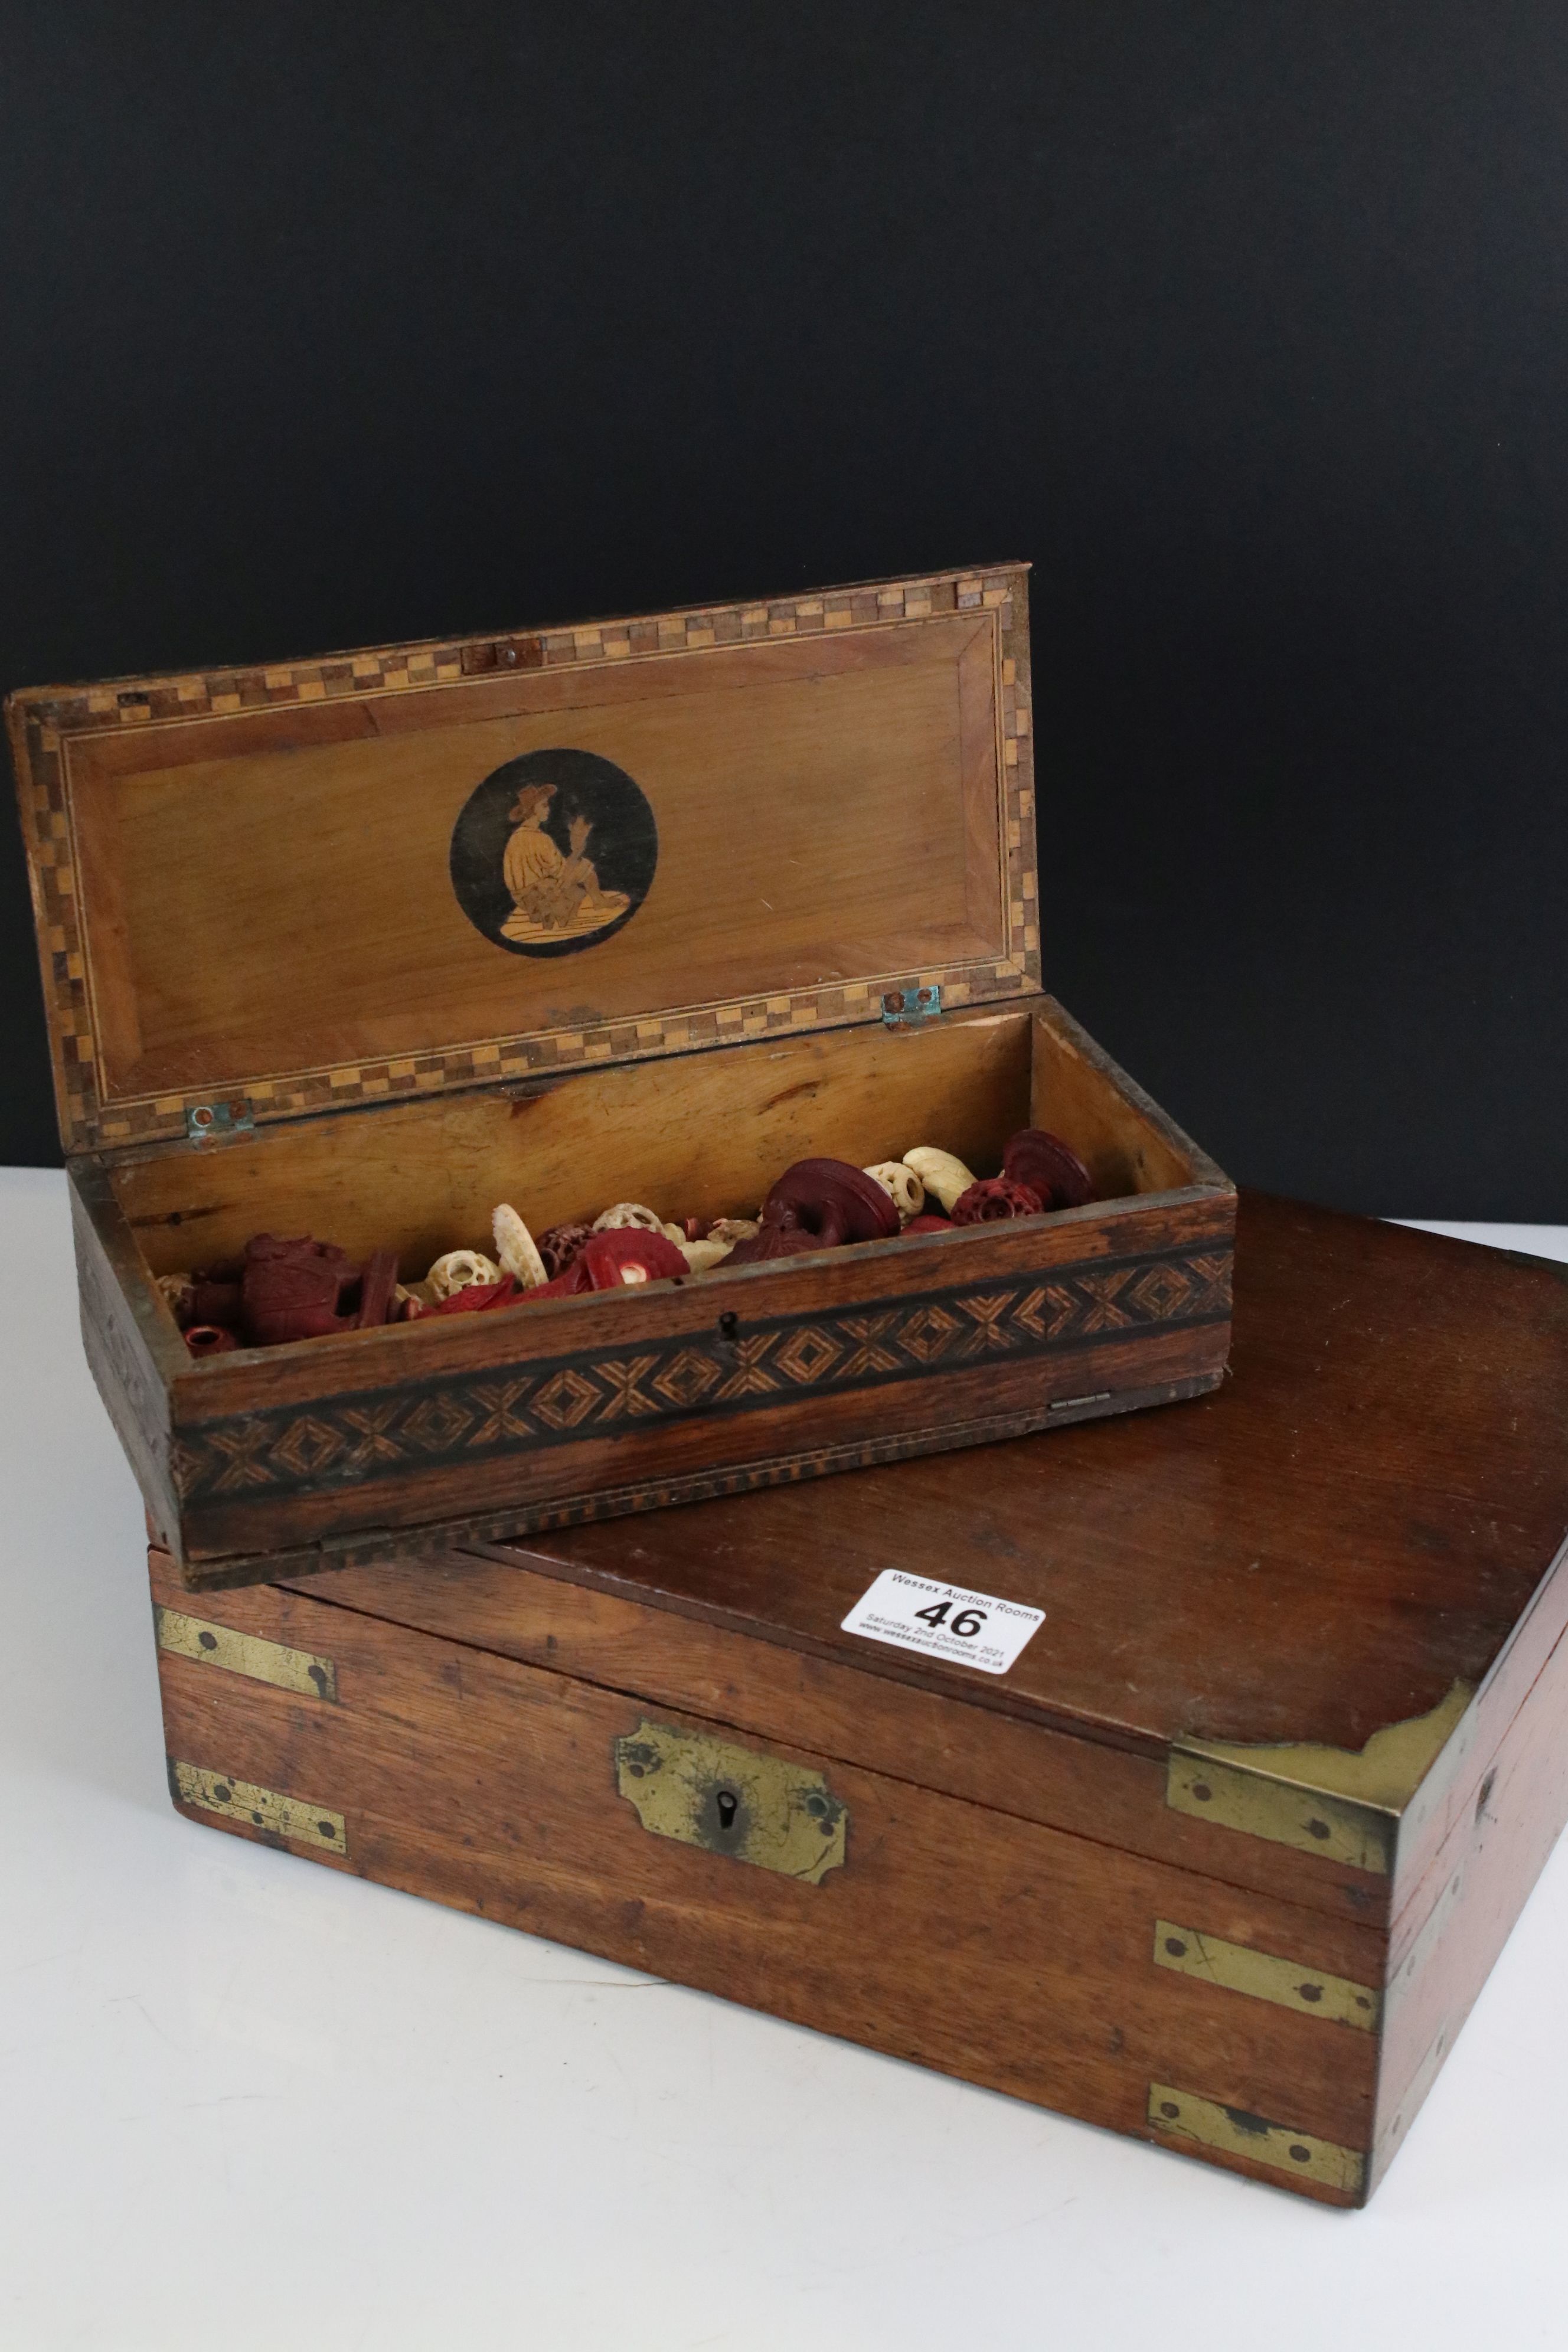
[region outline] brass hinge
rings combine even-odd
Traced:
[[[940,985],[934,984],[891,990],[883,993],[881,1000],[881,1017],[884,1025],[889,1027],[911,1025],[940,1016],[942,1010],[942,992]]]
[[[219,1667],[299,1695],[335,1702],[338,1695],[334,1661],[190,1616],[157,1603],[153,1613],[158,1647],[168,1654]]]
[[[255,1130],[255,1118],[252,1105],[247,1097],[187,1106],[185,1117],[187,1141],[203,1146],[253,1134]]]
[[[829,1790],[821,1774],[773,1756],[755,1753],[706,1734],[693,1733],[644,1718],[634,1730],[613,1742],[618,1792],[634,1807],[646,1831],[815,1885],[846,1860],[847,1808]]]

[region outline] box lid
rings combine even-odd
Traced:
[[[99,1150],[762,1035],[878,1020],[921,987],[948,1008],[1040,987],[1025,565],[1008,564],[752,603],[247,668],[21,692],[8,706],[66,1150]]]

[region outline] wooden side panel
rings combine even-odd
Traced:
[[[371,1531],[384,1552],[389,1530],[494,1517],[493,1533],[621,1513],[802,1475],[1049,1425],[1055,1411],[1096,1412],[1194,1392],[1218,1381],[1229,1344],[1231,1195],[1217,1193],[1079,1212],[1048,1222],[848,1250],[624,1300],[553,1302],[506,1315],[216,1360],[181,1382],[174,1418],[182,1549],[191,1579],[277,1572],[278,1556]]]
[[[167,1745],[190,1817],[271,1843],[1130,2134],[1149,2137],[1152,2087],[1170,2084],[1260,2130],[1264,2119],[1354,2158],[1368,2147],[1377,2036],[1158,1964],[1159,1922],[1375,1986],[1382,1937],[826,1757],[805,1743],[748,1745],[819,1771],[847,1812],[846,1863],[814,1885],[647,1832],[616,1785],[613,1747],[647,1717],[735,1739],[732,1723],[699,1718],[291,1594],[259,1589],[214,1605],[221,1622],[331,1662],[335,1697],[315,1698],[204,1662],[185,1649],[162,1654]],[[1355,2202],[1358,2189],[1294,2176],[1289,2167],[1172,2139],[1171,2144],[1332,2203]],[[176,1599],[163,1562],[154,1561],[155,1591]]]
[[[1097,1741],[1000,1712],[990,1677],[959,1696],[932,1690],[928,1663],[877,1645],[858,1665],[709,1620],[698,1603],[667,1597],[657,1607],[637,1597],[630,1576],[620,1592],[573,1580],[570,1566],[516,1549],[495,1559],[455,1555],[342,1569],[292,1587],[308,1597],[621,1692],[655,1693],[663,1703],[776,1741],[805,1740],[824,1754],[960,1797],[994,1811],[1096,1840],[1211,1878],[1235,1877],[1279,1901],[1320,1911],[1356,1930],[1334,1964],[1344,1974],[1365,1963],[1365,1930],[1384,1921],[1387,1881],[1345,1864],[1250,1838],[1239,1854],[1231,1833],[1167,1805],[1164,1757]],[[1324,1966],[1336,1946],[1322,1940],[1312,1947]]]
[[[1400,1824],[1390,1901],[1392,1956],[1396,1969],[1417,1937],[1449,1872],[1449,1858],[1468,1833],[1479,1785],[1497,1764],[1500,1749],[1568,1626],[1568,1547],[1565,1543],[1459,1727],[1458,1759],[1439,1759],[1431,1785],[1425,1783]]]
[[[1478,1781],[1467,1783],[1467,1800],[1423,1883],[1422,1898],[1393,1958],[1375,2124],[1373,2184],[1403,2143],[1568,1819],[1568,1636],[1562,1637]]]
[[[171,1319],[162,1314],[150,1294],[140,1268],[134,1242],[104,1177],[90,1169],[78,1169],[68,1176],[84,1349],[99,1391],[136,1475],[157,1532],[169,1538],[178,1529],[180,1507],[171,1468],[170,1381],[191,1361]]]

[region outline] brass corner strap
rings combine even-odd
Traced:
[[[1399,1836],[1418,1827],[1440,1800],[1461,1766],[1474,1735],[1473,1687],[1457,1680],[1442,1701],[1425,1715],[1382,1727],[1357,1751],[1312,1743],[1233,1744],[1188,1739],[1173,1746],[1168,1762],[1166,1802],[1174,1811],[1372,1873],[1392,1875]]]
[[[171,1758],[168,1761],[170,1790],[174,1801],[268,1832],[294,1843],[347,1855],[348,1846],[344,1816],[324,1806]]]
[[[1360,2196],[1366,2179],[1366,2154],[1174,2086],[1153,2083],[1149,2086],[1147,2121],[1157,2137],[1189,2141],[1221,2154],[1241,2157],[1297,2179]]]
[[[1380,2025],[1383,2003],[1379,1990],[1289,1958],[1244,1946],[1163,1919],[1155,1923],[1152,1958],[1155,1965],[1231,1991],[1330,2022],[1373,2033]]]
[[[702,1734],[645,1718],[612,1744],[618,1793],[633,1806],[645,1831],[814,1885],[846,1861],[847,1810],[816,1771]]]
[[[334,1661],[195,1617],[158,1603],[153,1610],[157,1646],[165,1653],[233,1672],[290,1692],[335,1703],[338,1697],[337,1671]]]

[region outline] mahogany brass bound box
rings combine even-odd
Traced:
[[[1228,1348],[1235,1193],[1226,1177],[1042,991],[1026,567],[1006,565],[773,601],[251,668],[22,692],[8,706],[77,1234],[85,1344],[162,1545],[192,1591],[515,1535],[946,1449],[1202,1394],[1222,1379]],[[158,1281],[232,1259],[260,1232],[396,1253],[405,1282],[454,1247],[488,1247],[493,1206],[510,1202],[534,1233],[630,1199],[669,1219],[748,1215],[787,1164],[816,1156],[868,1166],[931,1145],[988,1176],[1024,1127],[1058,1134],[1088,1168],[1096,1198],[1053,1213],[852,1244],[649,1285],[193,1358]],[[577,880],[569,908],[539,880],[570,856]]]
[[[171,1791],[191,1820],[577,1946],[1331,2204],[1359,2205],[1399,2149],[1568,1813],[1568,1269],[1243,1194],[1234,1379],[1188,1404],[609,1523],[583,1525],[192,1596],[163,1547],[151,1559]],[[939,1622],[999,1635],[989,1670],[888,1636],[902,1605],[908,1633]],[[917,1599],[878,1605],[890,1575]]]

